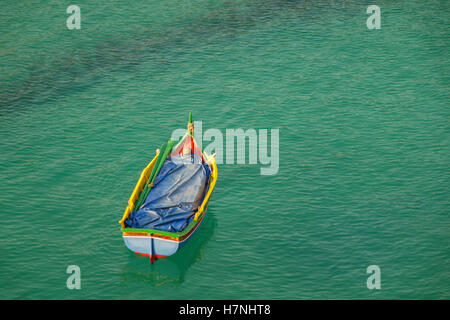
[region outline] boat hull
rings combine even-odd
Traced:
[[[122,227],[122,236],[127,247],[132,251],[138,254],[150,257],[152,262],[157,258],[169,256],[175,253],[189,241],[201,223],[205,215],[213,189],[217,180],[217,165],[213,156],[205,155],[207,160],[211,167],[210,184],[202,203],[194,215],[192,220],[183,232],[177,233],[146,229],[138,229],[130,228],[125,225],[125,221],[133,210],[140,195],[157,159],[157,155],[153,159],[143,171],[139,180],[129,200],[122,218],[119,222]]]
[[[203,219],[203,215],[191,232],[190,234],[183,238],[179,238],[163,236],[159,234],[155,234],[144,232],[123,232],[123,238],[126,246],[132,251],[138,254],[154,258],[166,257],[174,254],[188,242],[195,233],[200,224]]]

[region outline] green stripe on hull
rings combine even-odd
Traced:
[[[171,232],[158,230],[150,229],[127,228],[124,228],[120,231],[125,232],[129,232],[146,233],[157,234],[174,237],[178,238],[183,236],[190,232],[201,219],[204,214],[203,212],[199,217],[197,221],[193,220],[190,222],[183,232]]]

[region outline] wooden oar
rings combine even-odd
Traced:
[[[147,180],[137,202],[136,203],[134,210],[136,211],[142,204],[145,200],[144,195],[144,193],[145,195],[148,188],[148,185],[155,173],[157,166],[161,160],[163,153],[167,147],[167,143],[164,143],[161,147],[156,161],[154,165],[151,173],[148,180]]]
[[[154,185],[154,181],[156,178],[167,156],[171,150],[173,146],[173,140],[170,139],[170,140],[161,147],[159,155],[156,161],[149,179],[140,195],[139,200],[135,208],[135,210],[139,209],[142,206],[146,199],[151,189]]]
[[[135,211],[139,209],[145,201],[150,191],[154,186],[154,182],[157,176],[169,153],[171,152],[174,142],[171,138],[169,141],[162,146],[156,162],[155,163],[152,171],[148,181],[142,191],[134,210]]]
[[[166,159],[168,155],[172,150],[174,143],[175,142],[171,139],[169,139],[166,149],[164,151],[163,157],[162,157],[160,162],[156,165],[158,165],[154,174],[154,175],[149,182],[149,186],[152,188],[154,185],[154,181],[155,181],[158,174]],[[161,150],[160,154],[162,152]]]
[[[168,146],[168,141],[161,146],[159,155],[151,173],[148,180],[147,184],[149,184],[153,179],[157,173],[157,168],[158,168],[160,163],[165,161],[164,154],[165,153]]]

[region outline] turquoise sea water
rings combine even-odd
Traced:
[[[0,195],[2,224],[0,254],[0,299],[450,299],[449,142],[449,31],[450,7],[448,1],[377,1],[381,9],[381,30],[368,30],[366,9],[373,1],[179,1],[77,1],[73,3],[57,1],[24,1],[3,3],[0,15]],[[274,176],[261,176],[260,165],[219,164],[219,178],[203,224],[189,244],[173,256],[150,265],[148,259],[136,256],[124,246],[118,222],[142,169],[175,128],[185,128],[188,111],[207,128],[279,129],[279,172]],[[66,7],[74,3],[81,7],[81,30],[66,29]],[[381,290],[369,290],[366,285],[368,265],[378,265],[381,270]],[[68,290],[66,267],[77,264],[81,270],[81,290]]]

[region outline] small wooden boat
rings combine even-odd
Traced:
[[[216,162],[214,156],[209,155],[199,149],[193,135],[194,130],[191,116],[190,114],[189,119],[188,129],[186,133],[176,145],[169,144],[164,151],[158,149],[156,155],[142,172],[138,181],[128,201],[128,205],[120,221],[122,234],[125,244],[130,250],[138,254],[150,257],[151,264],[158,258],[172,255],[189,241],[203,220],[218,176]],[[161,173],[158,177],[158,170],[164,171],[164,166],[168,166],[169,161],[184,153],[186,146],[190,149],[192,157],[194,157],[210,170],[202,197],[194,211],[187,215],[188,219],[185,226],[182,230],[166,230],[159,228],[138,228],[130,226],[129,223],[133,215],[144,207],[152,205],[151,196],[152,192],[158,187],[158,178],[161,178]],[[160,181],[159,186],[164,185]]]

